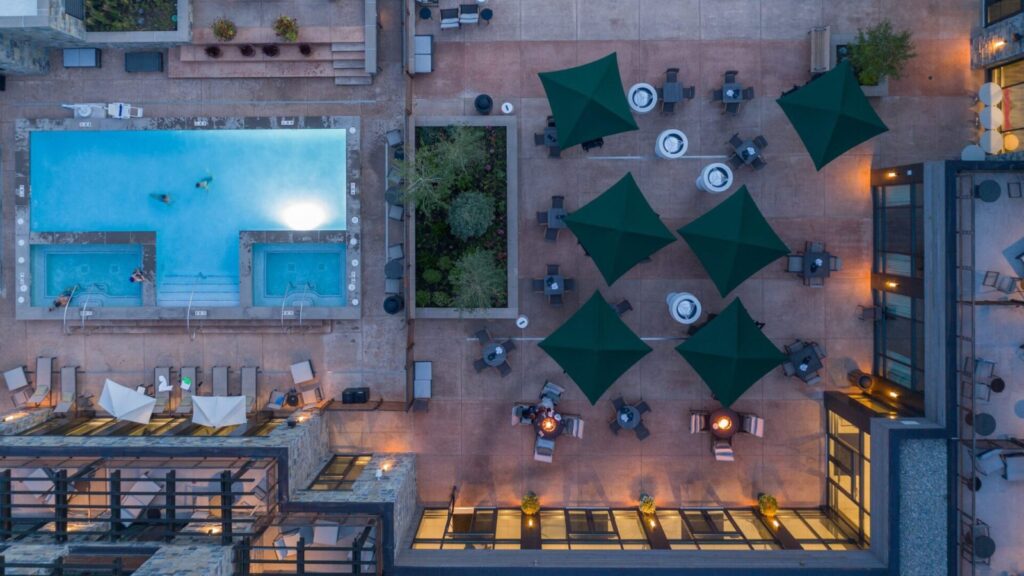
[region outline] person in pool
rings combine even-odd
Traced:
[[[150,197],[163,203],[169,206],[173,201],[169,194],[165,194],[151,193]]]
[[[196,183],[195,188],[200,189],[207,190],[213,179],[210,175],[201,179]]]
[[[132,273],[130,277],[130,283],[140,283],[148,281],[148,279],[144,272],[141,268],[136,268]]]
[[[76,285],[65,289],[53,302],[53,305],[47,310],[50,311],[61,308],[69,304],[73,294],[80,286]]]

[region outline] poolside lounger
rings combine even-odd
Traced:
[[[35,381],[36,381],[35,391],[26,403],[33,406],[38,406],[48,400],[52,384],[52,374],[54,357],[37,357]]]
[[[735,460],[734,456],[734,452],[730,442],[727,440],[715,440],[713,443],[712,448],[716,461],[732,462]]]
[[[455,8],[450,9],[440,9],[440,30],[454,29],[458,29],[460,25],[459,16],[459,9]]]
[[[228,396],[228,386],[229,368],[225,366],[215,366],[212,373],[213,383],[213,396]]]
[[[198,379],[199,371],[198,366],[181,367],[180,373],[181,381],[180,390],[181,396],[174,414],[184,415],[191,414],[192,410],[192,395],[197,391],[200,383]],[[191,383],[186,387],[186,380]]]
[[[54,409],[54,416],[66,416],[73,408],[77,408],[76,402],[77,398],[77,366],[66,366],[61,368],[60,377],[60,399]]]
[[[28,382],[24,366],[17,367],[4,372],[4,377],[7,388],[12,394],[11,398],[16,407],[23,406],[28,399],[29,395],[27,392]]]
[[[553,452],[555,447],[555,443],[553,440],[549,440],[542,438],[538,438],[535,443],[534,460],[549,463],[551,463],[553,459]]]
[[[257,390],[257,376],[258,368],[253,366],[243,366],[241,374],[241,388],[242,394],[246,399],[246,412],[249,413],[255,411]]]
[[[301,392],[302,406],[306,406],[319,403],[323,400],[323,394],[320,386],[315,386],[315,387]]]
[[[170,367],[163,366],[154,368],[154,389],[156,402],[154,406],[153,413],[157,414],[166,411],[171,392],[174,388],[171,384]]]
[[[764,419],[753,414],[741,414],[741,430],[746,433],[759,437],[763,437],[764,431]]]
[[[314,380],[315,374],[310,360],[305,360],[291,365],[290,369],[294,385],[298,386],[310,382]]]
[[[111,118],[122,119],[141,118],[143,114],[143,108],[135,107],[125,103],[112,103],[107,105],[107,113]]]
[[[265,408],[267,410],[273,411],[278,410],[282,410],[286,399],[286,395],[278,390],[276,389],[271,391],[268,402]]]

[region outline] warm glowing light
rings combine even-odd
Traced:
[[[886,177],[891,179],[892,178],[896,178],[897,174],[895,171],[890,171],[886,173]]]
[[[1005,40],[1000,38],[1001,39],[996,39],[993,43],[993,49],[998,50],[1002,48],[1006,45],[1006,41]]]
[[[725,416],[722,416],[715,421],[712,425],[714,429],[719,430],[729,430],[732,426],[732,420]]]
[[[301,415],[297,416],[297,420],[300,424],[301,423],[305,421],[310,417],[306,414],[299,414]]]
[[[282,215],[285,224],[290,228],[294,230],[311,230],[316,228],[323,224],[327,217],[326,213],[322,206],[314,203],[305,202],[290,205],[285,208]]]
[[[885,281],[885,285],[887,288],[894,289],[899,287],[899,285],[897,282],[889,280],[891,281]]]
[[[898,398],[899,396],[899,394],[898,393],[894,391],[891,391],[888,393],[891,398]]]
[[[528,527],[530,527],[532,528],[534,524],[533,518],[531,517],[529,518],[528,519]]]
[[[557,422],[554,418],[550,417],[545,417],[541,422],[540,426],[542,430],[549,433],[554,431],[557,427]]]
[[[777,529],[778,528],[780,527],[780,524],[778,520],[774,519],[772,521],[772,526]]]
[[[381,465],[384,472],[388,472],[391,468],[391,464],[389,463],[385,463]]]
[[[653,528],[654,528],[656,524],[655,523],[654,519],[650,519],[649,522],[650,527]]]
[[[213,535],[218,534],[221,532],[221,528],[218,526],[213,526],[207,529],[207,534],[209,535]]]
[[[24,412],[16,412],[3,417],[3,422],[8,422],[16,420],[28,415]]]

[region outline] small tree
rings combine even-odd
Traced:
[[[222,41],[231,41],[237,34],[237,27],[232,21],[226,18],[219,18],[213,22],[211,28],[213,33],[216,38]]]
[[[278,37],[287,42],[293,42],[297,41],[299,34],[299,26],[296,18],[285,16],[280,16],[273,22],[273,30]]]
[[[490,307],[505,294],[506,286],[506,274],[498,265],[492,252],[480,249],[476,249],[466,253],[456,262],[452,274],[452,283],[455,293],[453,300],[453,306],[459,310],[468,311]]]
[[[891,22],[887,20],[865,30],[859,30],[857,39],[850,47],[850,61],[858,73],[858,80],[863,85],[876,85],[885,77],[899,79],[907,62],[916,56],[910,31],[905,30],[897,32],[893,30]]]
[[[416,210],[423,215],[429,215],[440,209],[447,208],[450,196],[450,188],[442,185],[442,179],[437,169],[436,160],[430,150],[425,148],[417,153],[415,162],[411,162],[407,160],[396,160],[395,165],[403,182],[403,190],[402,197],[404,203],[414,205]]]
[[[464,241],[484,234],[490,226],[494,219],[495,207],[494,199],[479,192],[472,191],[459,194],[450,205],[448,216],[448,223],[454,235]]]
[[[530,491],[522,496],[521,505],[522,513],[528,516],[532,516],[536,514],[540,511],[540,504],[538,496],[534,492]]]
[[[476,169],[482,166],[486,159],[486,151],[483,130],[464,127],[454,127],[440,135],[436,141],[425,144],[417,148],[414,162],[396,161],[397,167],[404,181],[403,201],[413,204],[420,214],[430,215],[439,210],[448,208],[450,198],[453,189],[471,179]]]
[[[778,504],[776,498],[769,494],[763,493],[758,496],[758,504],[759,512],[765,517],[770,519],[774,517],[778,510]]]
[[[653,497],[646,493],[641,493],[640,500],[638,508],[640,512],[646,516],[653,515],[656,510],[656,505]]]

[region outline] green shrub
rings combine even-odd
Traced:
[[[866,30],[858,30],[857,40],[850,47],[850,61],[857,72],[859,82],[863,85],[876,85],[885,77],[899,79],[907,62],[916,56],[910,31],[906,30],[895,32],[890,22],[886,20]]]
[[[481,235],[487,231],[494,219],[495,203],[493,198],[476,191],[462,193],[456,197],[449,208],[448,223],[454,235],[464,241]]]
[[[651,515],[655,513],[656,509],[655,499],[647,493],[642,493],[640,496],[640,502],[638,508],[641,513],[645,515]]]
[[[214,21],[211,27],[213,33],[216,38],[223,41],[230,41],[236,37],[237,33],[237,27],[232,21],[226,18],[219,18]]]
[[[427,290],[416,290],[416,303],[417,307],[426,307],[430,306],[431,300],[431,293]]]
[[[299,34],[299,26],[296,18],[285,16],[280,16],[273,22],[273,30],[278,37],[287,42],[294,42],[298,40]]]
[[[481,249],[475,249],[465,254],[456,262],[452,275],[452,283],[455,293],[452,305],[459,310],[468,311],[491,307],[506,294],[506,272],[499,267],[492,252]]]
[[[446,256],[441,256],[437,262],[437,267],[442,271],[448,271],[452,269],[453,263],[450,257]]]
[[[467,189],[474,182],[476,173],[481,171],[487,154],[482,131],[463,127],[455,127],[440,133],[434,141],[421,144],[416,150],[414,162],[396,162],[405,184],[403,197],[405,202],[413,204],[418,212],[427,216],[447,206],[453,190]]]
[[[442,307],[442,308],[451,306],[452,302],[452,297],[447,293],[438,291],[432,294],[432,302],[435,307]]]
[[[769,494],[762,493],[758,497],[758,507],[761,514],[767,518],[772,518],[777,514],[778,508],[778,503],[775,497]]]
[[[423,272],[423,280],[428,284],[436,284],[440,282],[443,278],[442,272],[436,269],[428,269]]]

